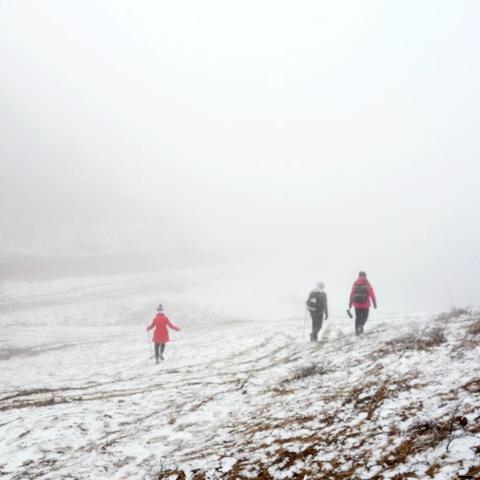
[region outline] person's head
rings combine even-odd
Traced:
[[[363,278],[367,278],[367,275],[365,271],[360,271],[359,273],[359,277]]]
[[[159,304],[157,308],[158,313],[159,312],[163,312],[163,308],[162,304]]]
[[[325,288],[325,284],[322,282],[317,282],[316,287],[319,290],[324,290]]]

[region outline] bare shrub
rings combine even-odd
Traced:
[[[472,350],[480,346],[480,339],[477,334],[473,333],[474,334],[468,335],[468,334],[462,339],[458,342],[452,350],[453,355],[454,353],[454,358],[461,358],[467,351]]]
[[[463,356],[466,352],[474,349],[480,346],[480,314],[476,313],[475,315],[471,317],[470,322],[465,331],[465,336],[456,344],[452,350],[453,355],[454,353],[454,358],[458,358]]]
[[[467,329],[467,333],[471,335],[479,335],[480,333],[480,318],[476,318],[469,326]]]
[[[423,339],[423,346],[426,348],[430,348],[441,344],[447,341],[444,331],[444,327],[434,327],[429,330],[424,334]]]
[[[437,321],[447,321],[454,320],[464,315],[468,315],[471,314],[471,310],[466,308],[452,308],[450,311],[442,313],[435,317],[436,322]]]
[[[433,327],[417,331],[413,331],[403,336],[388,342],[386,344],[395,348],[395,349],[414,350],[426,350],[439,345],[447,341],[443,327]]]
[[[420,436],[430,436],[433,443],[445,438],[448,434],[448,430],[446,425],[444,422],[443,424],[435,420],[417,420],[412,424],[408,430],[412,438],[417,439],[417,443]]]

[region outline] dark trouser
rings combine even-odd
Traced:
[[[364,334],[363,333],[364,326],[366,323],[368,318],[369,312],[369,308],[359,308],[355,307],[355,325],[356,335]]]
[[[155,343],[155,356],[158,362],[159,357],[164,355],[163,354],[165,349],[165,343]]]
[[[312,326],[311,341],[317,341],[318,339],[318,334],[322,326],[324,314],[324,310],[310,310],[310,312],[312,319]]]

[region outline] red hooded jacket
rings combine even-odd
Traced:
[[[349,306],[352,307],[352,304],[356,308],[362,308],[366,309],[371,307],[370,298],[375,308],[377,307],[376,297],[373,289],[366,277],[361,276],[353,284],[350,296]],[[365,302],[360,302],[356,301],[353,299],[355,292],[357,286],[364,285],[368,288],[368,292]]]
[[[158,313],[147,328],[147,330],[151,330],[155,327],[152,341],[155,343],[167,343],[169,340],[169,336],[167,326],[177,331],[180,331],[180,328],[171,323],[169,319],[162,313]]]

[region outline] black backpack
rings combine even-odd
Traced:
[[[310,295],[307,301],[307,306],[310,308],[317,310],[325,310],[326,296],[325,292],[321,291],[322,292],[314,291],[310,294]]]
[[[369,285],[367,284],[361,284],[355,286],[352,297],[353,302],[358,303],[363,303],[368,299],[369,293]]]

